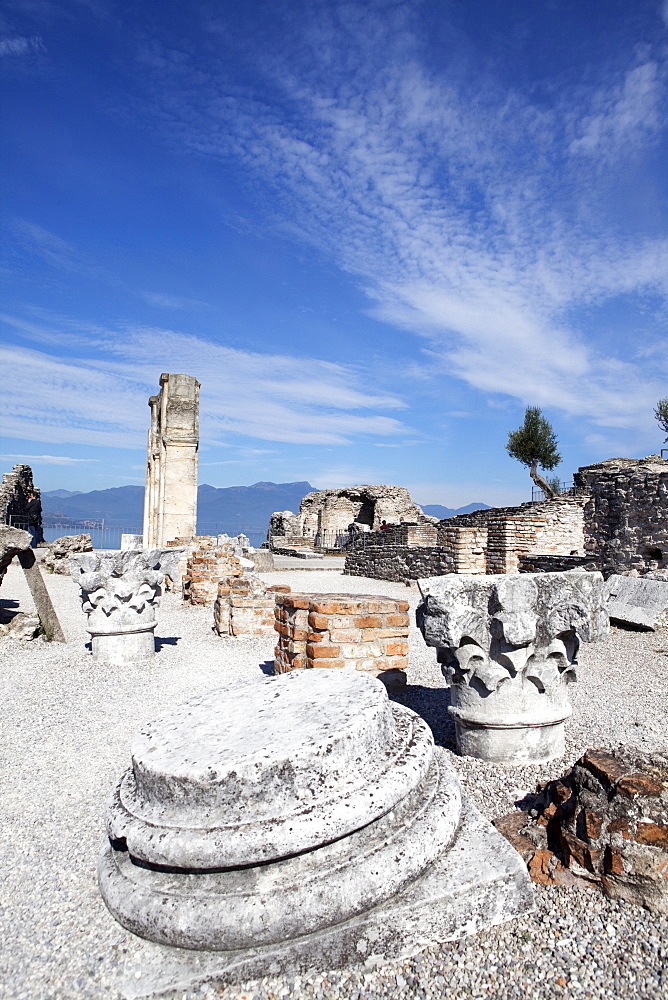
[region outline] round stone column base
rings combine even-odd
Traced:
[[[91,645],[93,658],[98,662],[121,666],[147,660],[153,657],[155,653],[155,647],[154,630],[157,624],[153,622],[149,627],[138,631],[111,633],[91,633]]]
[[[488,726],[455,717],[457,749],[461,755],[474,757],[491,762],[508,764],[543,763],[563,756],[565,752],[564,719],[538,725]]]

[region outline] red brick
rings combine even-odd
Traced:
[[[328,633],[323,631],[322,632],[316,631],[309,631],[306,636],[307,641],[310,643],[319,643],[328,638]]]
[[[550,803],[543,811],[543,812],[537,819],[537,825],[546,827],[554,816],[557,810],[556,804]]]
[[[608,834],[616,833],[620,833],[624,840],[631,840],[631,833],[628,822],[627,817],[620,817],[622,818],[613,819],[608,825],[607,830]]]
[[[291,592],[291,588],[286,585],[272,585],[266,587],[267,592],[274,593],[280,593],[282,594]]]
[[[388,614],[386,617],[386,625],[389,627],[400,627],[404,626],[408,627],[410,624],[409,614]]]
[[[650,775],[640,772],[635,772],[620,779],[617,784],[617,791],[627,797],[632,799],[639,795],[650,795],[655,796],[660,795],[663,790],[663,786],[661,782]]]
[[[408,654],[408,642],[388,642],[386,646],[386,656],[404,656]]]
[[[567,830],[561,829],[560,834],[561,844],[568,861],[573,859],[583,867],[593,873],[597,871],[602,851],[591,848]]]
[[[571,797],[572,791],[569,787],[560,781],[555,781],[553,788],[553,795],[557,802],[562,803],[566,801]]]
[[[312,628],[325,630],[329,628],[329,619],[327,616],[310,612],[308,616],[308,623]]]
[[[621,875],[624,871],[622,855],[620,851],[614,849],[609,846],[606,846],[604,858],[604,869],[607,874]]]
[[[326,600],[320,600],[313,598],[310,602],[311,611],[316,613],[329,615],[334,614],[346,615],[351,612],[349,606],[343,601],[334,599]]]
[[[340,655],[340,646],[331,646],[307,644],[306,649],[306,653],[309,658],[338,658]]]
[[[315,668],[333,668],[340,669],[347,665],[345,663],[342,659],[335,658],[331,659],[315,659],[306,664]]]
[[[362,631],[358,629],[331,629],[328,634],[332,642],[358,643],[358,642],[362,641]]]
[[[353,622],[356,628],[365,629],[376,629],[382,627],[382,619],[378,616],[368,615],[366,616],[354,617]]]
[[[602,782],[609,787],[613,785],[628,772],[628,768],[623,765],[611,754],[598,750],[588,750],[577,763],[585,768]]]
[[[306,641],[309,634],[307,630],[305,629],[296,628],[292,626],[288,626],[289,631],[288,632],[289,637],[294,641]]]
[[[590,810],[584,809],[583,814],[584,825],[587,836],[590,840],[596,840],[600,837],[603,819],[600,815]]]
[[[662,849],[668,852],[668,826],[664,824],[656,824],[652,822],[639,821],[636,830],[635,838],[636,843],[657,847]]]

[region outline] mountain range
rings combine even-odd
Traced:
[[[226,533],[233,535],[243,532],[249,536],[253,544],[260,544],[266,535],[270,517],[274,511],[287,510],[298,511],[301,499],[316,488],[306,481],[289,483],[258,482],[252,485],[218,488],[205,484],[198,487],[198,534]],[[61,525],[66,528],[69,522],[97,521],[130,532],[141,532],[143,520],[144,487],[130,485],[98,491],[78,492],[61,489],[41,493],[44,524]],[[487,509],[487,504],[475,503],[456,509],[435,505],[423,506],[424,513],[441,518],[446,518],[479,509]]]

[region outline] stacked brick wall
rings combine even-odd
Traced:
[[[576,485],[590,493],[590,498],[585,511],[585,546],[599,556],[604,576],[635,570],[642,574],[668,567],[668,462],[656,455],[641,459],[612,459],[599,464],[581,468],[574,477]]]
[[[447,520],[441,523],[438,532],[438,543],[453,555],[453,572],[463,574],[482,574],[486,573],[487,529],[483,526],[473,526],[469,527],[450,525]]]
[[[405,582],[455,572],[455,562],[453,553],[442,546],[422,547],[411,547],[381,543],[377,545],[366,545],[355,549],[346,555],[344,575],[358,576],[397,582]]]
[[[218,596],[218,585],[222,578],[242,578],[245,571],[240,559],[235,553],[232,544],[226,544],[219,546],[207,546],[198,548],[188,557],[186,570],[182,583],[182,591],[183,599],[193,604],[213,604]]]
[[[172,580],[170,589],[175,590],[182,590],[184,580],[187,574],[188,560],[198,551],[213,547],[217,541],[216,536],[191,536],[187,537],[181,537],[171,540],[166,543],[166,547],[177,547],[185,549],[179,559],[178,576]]]
[[[405,686],[408,659],[409,603],[379,596],[339,594],[278,594],[275,599],[275,629],[278,634],[278,643],[275,650],[275,673],[284,673],[295,669],[323,667],[362,670],[378,677],[392,688]]]
[[[290,593],[290,587],[279,585],[264,587],[258,578],[229,576],[218,584],[218,595],[214,605],[214,629],[220,635],[238,636],[242,635],[265,636],[274,636],[275,612],[275,595]]]
[[[40,491],[34,488],[32,471],[30,466],[22,464],[16,464],[11,472],[3,474],[0,486],[0,523],[23,527],[27,521],[26,508],[28,495],[33,492],[39,497]]]

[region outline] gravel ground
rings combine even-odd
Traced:
[[[212,609],[184,607],[174,594],[165,596],[158,618],[159,651],[151,665],[133,668],[101,667],[91,661],[76,585],[67,577],[46,578],[68,641],[67,645],[0,640],[2,678],[2,825],[0,996],[18,1000],[93,998],[117,1000],[126,960],[135,957],[142,944],[110,918],[97,892],[95,869],[102,838],[104,803],[110,788],[129,761],[129,740],[143,722],[191,695],[234,679],[256,676],[271,669],[272,638],[219,639],[211,630]],[[330,972],[323,970],[292,979],[277,977],[219,990],[206,986],[173,994],[183,1000],[212,997],[276,1000],[280,997],[317,998],[429,997],[656,998],[667,996],[668,921],[637,907],[610,901],[592,889],[536,888],[536,913],[471,938],[426,950],[411,959]],[[666,750],[666,709],[668,685],[668,632],[646,633],[614,629],[608,641],[581,647],[579,681],[571,690],[575,713],[567,729],[567,756],[542,766],[503,767],[452,754],[454,734],[447,715],[447,693],[432,651],[412,628],[408,689],[397,699],[424,715],[476,804],[490,818],[508,812],[537,782],[562,774],[589,745],[612,748],[621,743]],[[264,574],[264,580],[311,592],[371,592],[417,601],[417,587],[342,576],[339,571],[308,568]],[[0,606],[32,609],[20,568],[11,565],[0,592]]]

